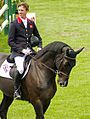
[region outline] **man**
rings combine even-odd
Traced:
[[[10,55],[14,58],[16,66],[17,66],[17,70],[14,75],[15,84],[14,89],[15,90],[14,93],[14,98],[21,98],[21,96],[19,92],[19,88],[21,80],[21,77],[24,70],[23,63],[26,55],[27,55],[33,52],[32,46],[31,45],[31,41],[30,43],[32,35],[36,36],[37,38],[38,36],[39,42],[38,47],[40,51],[42,47],[42,40],[40,36],[36,26],[35,23],[27,18],[26,15],[29,9],[29,7],[27,3],[23,3],[23,2],[19,4],[18,5],[18,18],[10,24],[10,28],[9,32],[8,43],[11,48],[12,55]]]

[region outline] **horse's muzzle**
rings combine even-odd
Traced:
[[[68,84],[68,80],[63,80],[65,81],[61,80],[58,80],[58,84],[62,87],[66,87]]]

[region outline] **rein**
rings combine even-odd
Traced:
[[[58,74],[63,74],[64,76],[69,77],[68,75],[61,71],[58,72],[58,70],[55,71],[55,70],[49,67],[43,63],[41,61],[41,64],[50,70],[54,73],[60,75]]]
[[[39,63],[40,63],[48,69],[52,71],[54,73],[59,75],[62,74],[68,78],[69,76],[63,72],[61,71],[58,72],[58,70],[55,71],[55,70],[49,67],[45,64],[44,63],[39,61]],[[75,58],[71,58],[67,56],[64,57],[72,60],[75,60]],[[29,56],[36,61],[37,59],[31,55]]]
[[[58,72],[53,69],[49,67],[45,64],[44,63],[39,61],[39,63],[40,63],[47,68],[53,72],[53,73],[58,74],[56,73]],[[29,56],[36,61],[37,59],[31,55]]]

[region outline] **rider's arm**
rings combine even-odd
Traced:
[[[38,37],[40,41],[38,47],[41,48],[42,48],[42,38],[41,38],[36,26],[34,22],[33,23],[34,27],[33,34],[37,37]]]
[[[14,21],[15,22],[11,22],[9,30],[8,40],[8,44],[11,48],[13,50],[17,52],[20,52],[22,50],[20,46],[18,45],[20,44],[16,44],[16,22]]]

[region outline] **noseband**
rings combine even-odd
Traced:
[[[60,75],[61,74],[68,78],[69,78],[69,76],[63,72],[61,71],[58,72],[57,70],[57,74]]]

